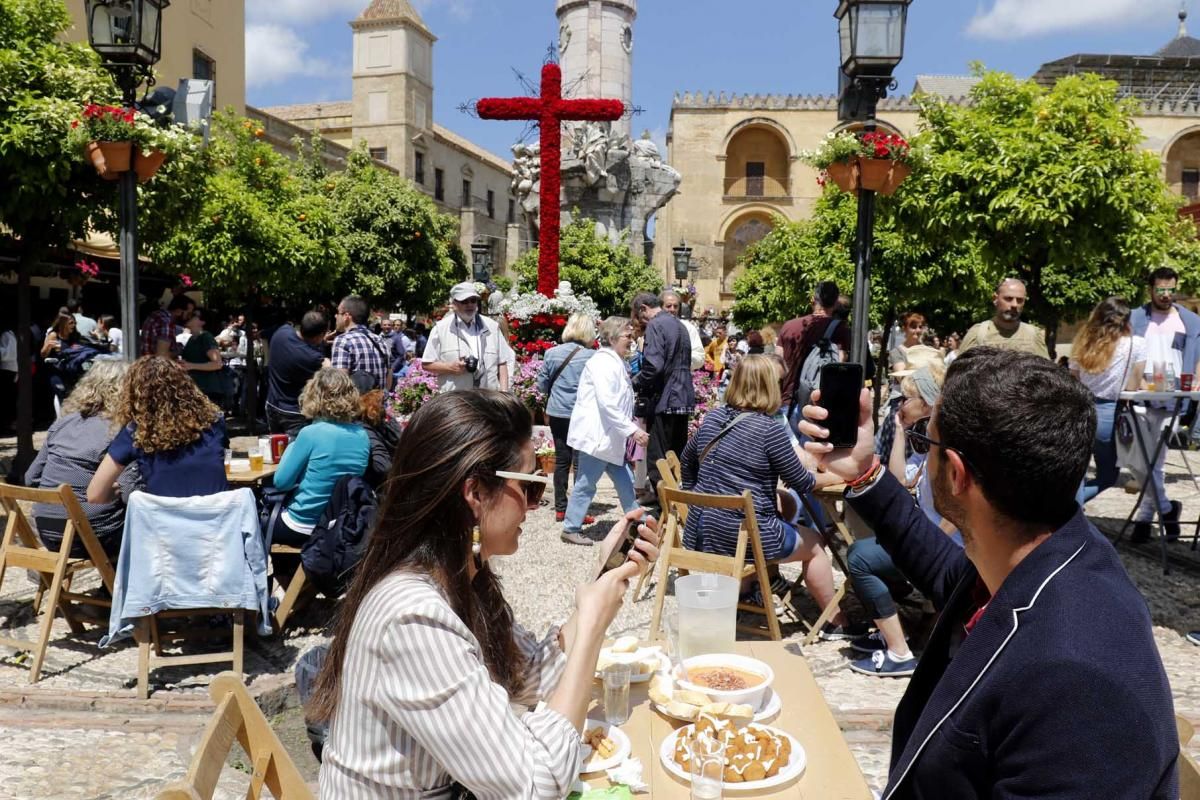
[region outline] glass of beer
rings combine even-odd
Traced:
[[[250,466],[251,471],[262,471],[264,464],[264,460],[261,448],[255,447],[248,450]]]
[[[231,473],[232,451],[231,449],[224,449],[224,467],[227,479]]]

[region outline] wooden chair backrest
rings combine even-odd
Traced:
[[[686,550],[682,543],[682,534],[675,539],[676,547],[672,553],[671,565],[684,569],[724,574],[740,578],[748,573],[749,568],[746,564],[746,549],[749,544],[756,560],[765,564],[756,519],[751,491],[747,489],[740,495],[714,495],[681,490],[660,485],[661,502],[664,509],[691,508],[706,508],[736,510],[742,510],[743,520],[739,528],[736,550],[732,556],[723,556]],[[680,512],[671,512],[670,518],[681,517]]]
[[[663,470],[660,465],[660,474],[665,474],[669,471],[675,480],[677,486],[682,486],[682,465],[679,457],[672,449],[665,454],[665,460],[669,466],[669,470]]]
[[[656,461],[661,477],[659,486],[660,496],[660,505],[663,509],[667,509],[666,501],[661,498],[661,491],[663,487],[677,490],[681,488],[681,478],[679,473],[671,466],[669,457]],[[671,509],[679,513],[679,526],[686,525],[687,519],[687,506],[676,505]],[[669,451],[668,456],[673,455],[673,451]],[[678,459],[675,464],[678,465]]]
[[[81,540],[90,560],[96,569],[109,593],[113,591],[114,571],[111,563],[95,535],[89,520],[73,490],[69,485],[63,484],[54,489],[38,489],[0,484],[0,504],[8,514],[7,528],[12,530],[19,547],[34,550],[47,550],[29,518],[21,508],[19,501],[63,506],[67,520],[58,553],[69,554],[77,536]]]
[[[267,720],[236,673],[223,671],[210,684],[210,695],[218,706],[209,721],[184,781],[175,783],[159,793],[156,800],[211,800],[235,738],[239,742],[249,758],[252,769],[251,784],[247,797],[256,800],[262,796],[262,789],[265,785],[277,800],[315,800],[314,796]]]
[[[1200,766],[1184,749],[1194,736],[1195,730],[1192,724],[1181,716],[1176,715],[1176,725],[1180,742],[1180,752],[1178,762],[1181,800],[1200,800]]]

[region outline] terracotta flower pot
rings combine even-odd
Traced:
[[[548,455],[538,456],[539,465],[542,471],[547,475],[553,475],[555,468],[555,462],[556,456],[552,454]]]
[[[120,174],[130,169],[132,145],[128,140],[124,142],[92,142],[88,144],[86,152],[100,176],[107,180],[117,180]]]
[[[831,180],[844,192],[856,192],[858,181],[858,162],[836,162],[829,165],[826,170]]]
[[[911,172],[911,168],[890,159],[874,159],[862,158],[859,164],[862,188],[874,191],[886,195],[891,195]]]
[[[139,146],[135,151],[134,160],[134,168],[138,176],[139,182],[144,183],[151,179],[164,163],[166,156],[165,152],[157,149],[151,150],[147,153]]]

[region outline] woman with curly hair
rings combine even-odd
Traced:
[[[392,459],[400,438],[401,429],[397,421],[389,418],[386,406],[387,395],[383,390],[374,388],[373,380],[369,386],[362,384],[352,376],[360,395],[361,413],[360,422],[369,437],[369,462],[363,477],[373,489],[379,490],[391,469]]]
[[[94,533],[107,553],[114,556],[119,550],[125,512],[124,503],[117,499],[110,503],[94,504],[88,502],[87,492],[90,481],[100,465],[117,431],[116,419],[121,391],[127,368],[124,362],[110,360],[99,361],[82,377],[63,405],[62,414],[50,427],[45,443],[25,475],[25,485],[36,488],[55,488],[63,484],[70,485],[80,501]],[[33,509],[34,519],[44,543],[53,550],[58,550],[65,530],[66,510],[60,505],[36,504]],[[127,494],[135,488],[136,471],[122,475],[122,494]],[[87,557],[82,541],[76,538],[72,553],[72,557]]]
[[[115,482],[129,464],[137,462],[146,491],[154,495],[170,497],[204,496],[224,491],[227,487],[224,465],[224,450],[227,438],[224,418],[215,405],[208,400],[184,370],[173,360],[144,355],[129,368],[118,402],[117,421],[121,428],[87,488],[88,502],[105,503],[112,501]]]
[[[337,481],[344,476],[362,476],[367,466],[370,450],[368,435],[358,422],[362,411],[359,392],[349,375],[342,369],[327,367],[317,371],[302,390],[299,400],[301,414],[314,422],[301,430],[281,458],[274,476],[274,484],[277,489],[292,492],[277,519],[271,532],[271,542],[299,547],[306,543],[330,499]]]

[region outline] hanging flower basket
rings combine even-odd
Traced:
[[[904,180],[912,172],[910,168],[889,158],[860,158],[858,169],[862,188],[877,192],[884,195],[892,195]]]
[[[857,192],[859,170],[857,160],[849,162],[836,162],[829,165],[826,169],[830,179],[844,192]]]
[[[146,149],[140,146],[136,148],[134,160],[134,167],[140,183],[145,183],[153,177],[161,167],[166,158],[166,153],[159,149]]]
[[[120,173],[130,170],[132,145],[130,141],[115,142],[108,141],[90,142],[85,151],[100,177],[109,180],[118,180]]]

